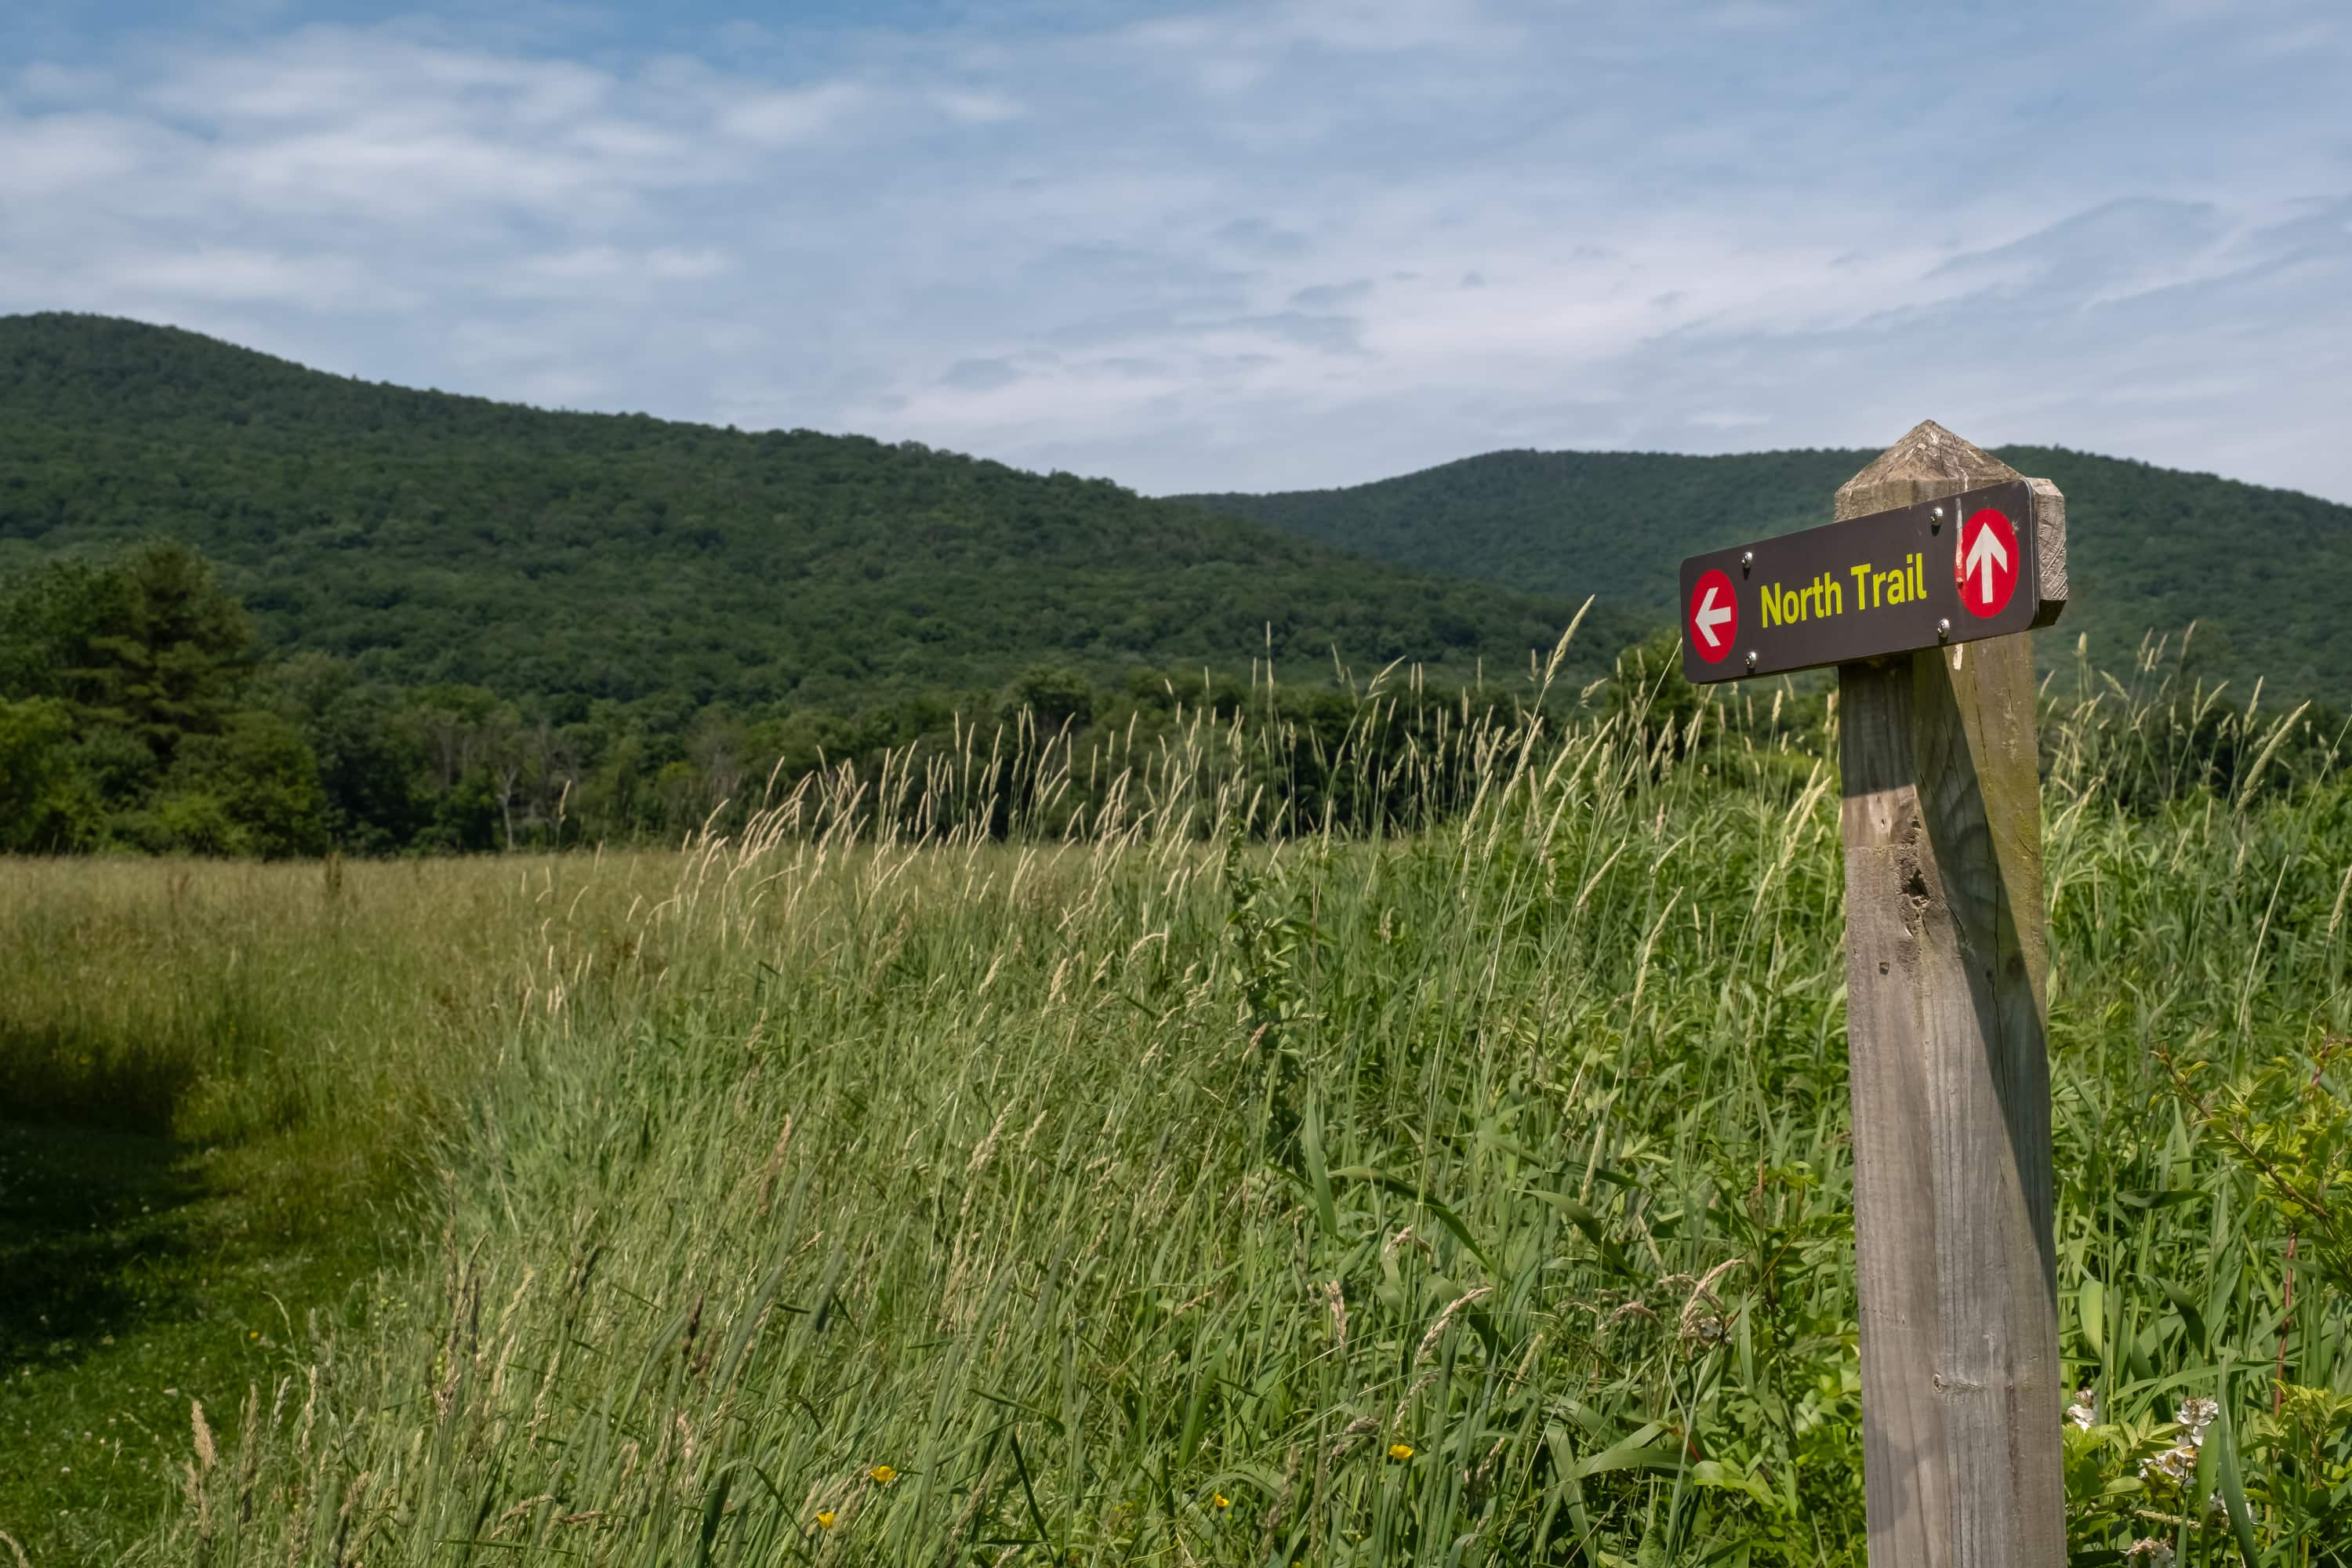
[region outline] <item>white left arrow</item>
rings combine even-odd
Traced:
[[[1712,648],[1722,647],[1722,639],[1717,633],[1716,628],[1733,618],[1734,611],[1728,605],[1718,606],[1717,601],[1719,589],[1710,584],[1694,617],[1695,625]]]
[[[1995,586],[1993,574],[1996,566],[2006,572],[2010,563],[2006,550],[1990,525],[1979,528],[1967,552],[1964,562],[1964,576],[1979,578],[1979,590],[1983,603],[1990,607],[1994,602]]]

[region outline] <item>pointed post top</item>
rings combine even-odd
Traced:
[[[1841,521],[2021,477],[2010,465],[1931,420],[1922,421],[1836,491],[1834,518]]]

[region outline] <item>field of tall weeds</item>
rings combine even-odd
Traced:
[[[166,1511],[118,1553],[135,1563],[1858,1563],[1863,1528],[1833,704],[1787,685],[1705,695],[1626,679],[1579,694],[1537,689],[1513,720],[1476,713],[1402,758],[1255,722],[1198,714],[1179,745],[1075,748],[1023,730],[866,777],[840,769],[667,855],[329,868],[12,867],[9,942],[115,956],[82,992],[20,969],[0,1014],[13,1079],[58,1104],[127,1102],[163,1072],[164,1110],[388,1194],[349,1219],[398,1231],[393,1261],[244,1381],[203,1388],[141,1462]],[[2074,1397],[2063,1422],[2077,1563],[2352,1562],[2352,798],[2338,733],[2164,685],[2150,657],[2126,679],[2062,676],[2045,705],[2059,1319]],[[1388,802],[1381,833],[1340,833],[1285,787],[1286,761],[1313,746],[1317,775]],[[1364,724],[1412,692],[1371,688]]]

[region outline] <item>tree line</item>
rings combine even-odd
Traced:
[[[1675,635],[1662,632],[1617,654],[1610,678],[1584,684],[1442,685],[1406,675],[1374,700],[1339,672],[1281,686],[1255,674],[1134,667],[1115,685],[1055,664],[1035,664],[1001,686],[880,697],[856,707],[698,703],[682,691],[607,702],[449,682],[401,686],[317,649],[273,654],[209,560],[184,542],[155,540],[101,561],[58,560],[0,583],[0,852],[140,852],[251,857],[483,852],[667,841],[743,816],[822,770],[880,780],[961,755],[1013,757],[991,787],[989,829],[1070,820],[1100,804],[1118,766],[1205,722],[1235,737],[1222,762],[1275,812],[1352,830],[1407,826],[1449,809],[1465,733],[1513,724],[1532,706],[1613,711],[1645,752],[1679,759],[1706,751],[1730,783],[1785,773],[1790,761],[1834,755],[1830,682],[1820,677],[1705,693],[1683,681]],[[2328,773],[2346,743],[2345,715],[2324,703],[2260,713],[2143,668],[2138,693],[2085,666],[2052,732],[2105,736],[2106,785],[2136,809],[2158,812],[2189,793],[2231,797]],[[2107,702],[2129,722],[2084,725]],[[1059,757],[1052,801],[1035,796]]]
[[[1365,785],[1338,776],[1341,736],[1367,730],[1363,702],[1326,673],[1323,686],[1285,689],[1236,672],[1133,668],[1114,686],[1055,663],[1034,664],[1000,686],[881,696],[854,707],[698,703],[685,692],[663,691],[628,701],[501,690],[457,681],[405,686],[369,676],[352,660],[311,649],[272,655],[210,561],[184,542],[157,540],[100,561],[56,560],[0,585],[0,851],[49,854],[118,851],[265,857],[473,852],[677,839],[716,821],[722,827],[817,770],[971,749],[1074,747],[1116,733],[1131,753],[1181,724],[1244,718],[1287,734],[1284,756],[1263,759],[1268,788],[1297,809],[1336,814],[1344,826],[1377,816]],[[1515,710],[1523,693],[1419,684],[1373,728],[1377,755],[1435,754],[1446,730]],[[1064,805],[1083,808],[1083,786]]]

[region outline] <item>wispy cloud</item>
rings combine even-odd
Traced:
[[[867,92],[856,83],[837,81],[795,89],[754,92],[724,108],[718,116],[718,129],[726,134],[764,146],[782,146],[806,142],[835,128],[867,102]]]
[[[2336,430],[2352,379],[2352,126],[2334,108],[2352,68],[2352,26],[2331,1],[1975,8],[1957,55],[1951,17],[1859,7],[1684,3],[1616,11],[1443,0],[1264,0],[1160,10],[1007,5],[977,20],[891,24],[887,11],[767,26],[545,9],[480,25],[460,10],[367,28],[247,13],[155,37],[77,6],[1,35],[0,310],[83,308],[171,320],[345,372],[509,396],[735,422],[865,430],[1171,489],[1343,483],[1506,445],[1726,448],[1878,442],[1929,414],[1981,440],[2050,439],[2352,497],[2352,451]]]

